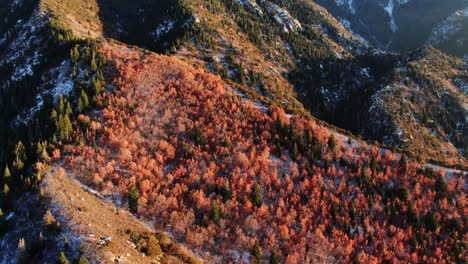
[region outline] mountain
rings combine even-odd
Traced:
[[[435,27],[433,29],[427,42],[427,44],[438,47],[442,50],[447,51],[456,55],[462,57],[467,55],[467,51],[466,43],[468,42],[467,38],[468,34],[468,7],[465,7],[465,9],[458,10],[448,17],[448,18],[441,22]]]
[[[105,0],[0,0],[7,8],[1,8],[0,75],[0,158],[2,193],[0,200],[0,262],[11,263],[70,261],[82,263],[272,263],[401,262],[467,262],[464,254],[466,177],[466,90],[468,81],[466,62],[429,47],[398,53],[382,51],[346,28],[323,7],[312,1],[250,0],[109,1]],[[457,24],[459,15],[440,23]]]
[[[447,53],[462,57],[467,54],[468,47],[466,42],[463,38],[463,30],[467,25],[466,19],[461,21],[455,17],[461,16],[468,5],[468,1],[464,0],[439,1],[435,0],[339,0],[332,1],[318,0],[317,3],[325,7],[349,29],[361,36],[377,47],[385,50],[398,51],[407,51],[421,47],[426,44],[431,44]],[[445,31],[444,43],[434,40],[436,32]]]

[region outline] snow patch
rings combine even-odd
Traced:
[[[171,31],[174,27],[175,23],[175,21],[168,19],[167,19],[157,27],[153,33],[153,36],[157,39]]]
[[[275,4],[268,2],[267,8],[269,12],[273,13],[273,16],[277,23],[282,26],[283,31],[287,33],[292,32],[294,32],[302,29],[302,27],[301,23],[290,14],[287,10],[282,8]]]
[[[398,28],[396,24],[395,19],[393,15],[394,7],[395,7],[394,2],[394,0],[388,0],[388,2],[384,9],[388,14],[390,18],[390,28],[392,31],[393,32],[397,32],[398,30]]]
[[[347,6],[349,10],[352,14],[356,14],[354,13],[356,12],[353,6],[353,0],[335,0],[335,3],[339,6]]]
[[[459,10],[455,12],[446,19],[439,24],[433,29],[427,42],[427,44],[434,45],[442,42],[448,39],[455,34],[459,32],[468,21],[468,7],[464,8],[466,9]]]

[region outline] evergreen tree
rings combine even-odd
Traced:
[[[102,90],[102,86],[101,81],[97,78],[93,78],[92,81],[92,86],[93,84],[92,88],[94,96],[96,96],[100,94]]]
[[[270,253],[270,258],[269,263],[272,264],[277,264],[279,263],[278,256],[275,249],[272,249]]]
[[[80,257],[79,261],[78,259],[78,264],[89,264],[89,263],[88,259],[84,257]]]
[[[72,124],[70,119],[68,115],[66,114],[60,114],[59,117],[57,125],[57,130],[60,140],[67,140],[72,132],[73,130]]]
[[[27,159],[26,152],[26,150],[22,142],[20,141],[16,144],[14,152],[15,158],[15,159],[13,162],[13,167],[16,173],[21,172],[24,168],[24,163]]]
[[[69,262],[64,253],[65,252],[61,252],[58,262],[60,264],[69,264]]]
[[[223,200],[226,204],[226,202],[232,199],[232,192],[228,182],[226,181],[223,185],[220,191],[222,198],[223,196]]]
[[[80,113],[87,108],[88,108],[89,104],[89,100],[87,95],[83,89],[81,92],[81,94],[78,100],[77,109],[78,113]]]
[[[255,183],[252,188],[252,203],[256,206],[261,206],[262,202],[262,196],[260,186],[258,183]]]
[[[218,226],[221,219],[221,214],[220,209],[216,203],[214,202],[213,201],[212,210],[212,216],[213,222],[217,224]]]
[[[408,170],[407,169],[407,160],[406,155],[402,154],[401,158],[399,162],[400,168],[404,171]]]
[[[335,150],[336,145],[335,138],[333,134],[331,134],[328,140],[328,145],[329,149],[333,151],[334,150]]]
[[[138,200],[140,195],[139,192],[138,188],[134,184],[130,186],[128,201],[129,205],[130,212],[135,213],[137,213],[138,209]]]
[[[93,58],[91,60],[91,65],[90,63],[91,71],[94,73],[97,71],[98,67],[96,63],[95,57],[93,55]]]
[[[8,179],[12,176],[11,175],[10,171],[7,164],[4,171],[4,173],[3,177],[4,181],[8,181],[6,180]]]
[[[99,64],[99,65],[97,66],[102,67],[106,64],[107,64],[107,59],[105,55],[105,54],[99,52],[98,54]]]
[[[251,252],[253,259],[253,263],[258,264],[262,263],[261,262],[262,253],[261,250],[258,240],[256,240],[254,244]]]
[[[299,157],[299,153],[298,146],[296,142],[294,142],[293,149],[292,157],[294,161],[295,160]]]
[[[78,62],[80,54],[79,55],[78,45],[75,46],[75,47],[71,49],[70,54],[70,58],[73,64],[76,64]]]
[[[6,184],[4,184],[3,192],[3,196],[6,200],[10,192],[10,189],[8,185]]]
[[[371,168],[373,175],[376,172],[377,168],[377,159],[373,156],[372,156],[370,164],[370,168]]]

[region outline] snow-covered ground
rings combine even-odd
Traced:
[[[465,9],[459,10],[455,12],[445,20],[439,24],[433,29],[427,42],[427,44],[435,45],[449,38],[453,35],[460,31],[468,22],[468,5]]]
[[[71,95],[74,87],[74,81],[70,77],[71,66],[68,61],[63,61],[60,66],[55,69],[52,69],[50,73],[51,76],[57,76],[57,78],[52,78],[50,85],[53,89],[43,89],[46,87],[39,87],[42,89],[36,97],[36,105],[31,108],[24,111],[18,115],[15,121],[15,124],[27,124],[33,120],[37,112],[41,110],[44,102],[43,99],[45,95],[50,94],[54,98],[54,102],[57,102],[60,95],[63,95],[67,97]]]
[[[153,36],[157,39],[158,39],[163,36],[169,32],[173,29],[175,25],[175,21],[170,19],[167,19],[157,27],[153,33]]]

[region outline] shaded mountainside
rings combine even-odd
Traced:
[[[427,42],[427,44],[432,45],[439,48],[444,51],[449,51],[453,54],[461,57],[468,56],[468,50],[467,46],[468,40],[468,6],[464,8],[466,9],[458,10],[451,15],[445,20],[440,23],[433,29]]]
[[[362,36],[375,46],[382,49],[394,51],[409,51],[423,46],[433,35],[433,31],[441,30],[439,24],[445,23],[445,37],[450,44],[438,42],[429,42],[445,52],[462,57],[467,54],[468,44],[461,34],[460,27],[450,21],[449,17],[454,16],[468,6],[468,0],[452,0],[448,1],[428,0],[339,0],[332,1],[321,0],[315,1],[324,6],[349,29]],[[462,23],[465,28],[467,23],[466,19],[456,23]],[[453,25],[447,27],[447,23]]]

